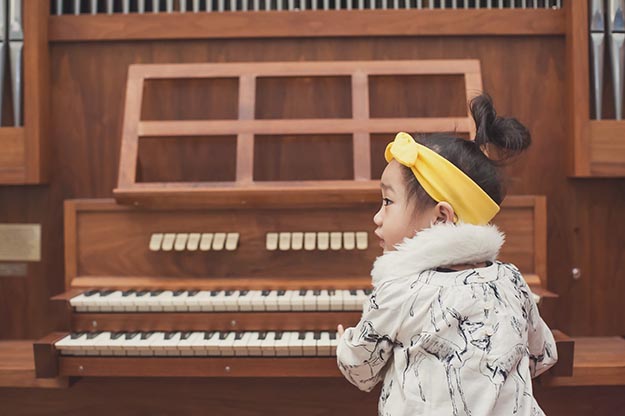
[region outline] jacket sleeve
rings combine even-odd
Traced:
[[[406,290],[401,290],[402,285],[395,284],[391,281],[383,284],[374,290],[365,306],[360,322],[354,328],[347,328],[344,334],[339,340],[337,348],[337,360],[339,369],[350,382],[363,391],[371,391],[383,377],[383,371],[393,352],[399,327],[402,321],[403,309],[407,297]]]
[[[531,317],[528,330],[528,346],[530,362],[530,370],[532,377],[536,377],[546,371],[556,363],[558,359],[556,345],[552,332],[540,316],[536,304],[532,301]]]

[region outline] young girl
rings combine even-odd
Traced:
[[[345,330],[339,325],[338,365],[345,377],[361,390],[369,391],[383,379],[379,407],[379,416],[420,415],[544,415],[533,396],[531,379],[551,367],[558,360],[552,333],[539,315],[530,291],[518,269],[513,265],[496,261],[505,236],[490,221],[498,212],[504,193],[497,167],[499,162],[521,152],[530,145],[529,131],[515,119],[497,117],[489,97],[483,94],[471,101],[471,110],[477,129],[475,142],[443,135],[431,135],[415,142],[407,133],[399,133],[386,149],[385,156],[388,163],[381,178],[382,206],[375,216],[376,234],[385,253],[375,261],[372,273],[374,290],[357,326]],[[495,154],[502,156],[495,161],[488,158]]]

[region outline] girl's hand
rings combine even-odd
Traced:
[[[344,328],[340,323],[337,327],[338,338],[342,337],[345,331],[344,332]]]

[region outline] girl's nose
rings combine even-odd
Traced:
[[[382,225],[382,208],[380,208],[380,210],[374,215],[373,220],[374,224],[379,227]]]

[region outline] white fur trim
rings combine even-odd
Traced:
[[[372,273],[372,280],[375,287],[385,281],[417,274],[423,271],[444,266],[479,263],[487,261],[495,261],[504,242],[505,236],[495,225],[449,224],[435,224],[417,233],[413,238],[406,238],[400,243],[396,245],[396,250],[386,252],[374,262]]]

